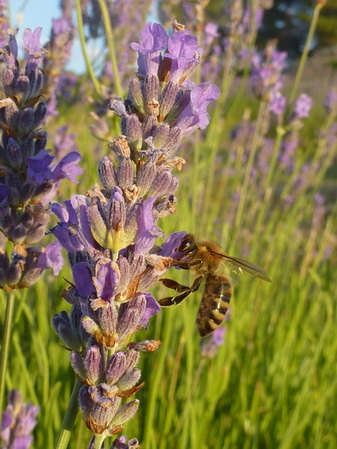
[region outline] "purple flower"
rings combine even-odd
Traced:
[[[98,298],[100,298],[107,301],[112,299],[119,279],[119,273],[118,266],[113,262],[109,259],[100,259],[95,268],[97,274],[93,278],[93,283],[95,287]]]
[[[337,109],[337,89],[331,89],[328,93],[324,103],[324,105],[328,112],[336,111]]]
[[[218,28],[219,30],[218,24],[212,22],[208,22],[210,23],[207,23],[204,30],[205,32],[205,37],[204,39],[205,45],[210,45],[213,41],[215,39],[220,36],[219,35]]]
[[[50,207],[52,211],[60,220],[57,226],[51,229],[50,233],[53,233],[63,247],[68,251],[80,251],[85,249],[90,251],[95,249],[97,245],[91,233],[89,221],[87,213],[89,199],[83,195],[73,195],[70,200],[64,201],[65,207],[57,203],[53,203]]]
[[[28,56],[26,66],[29,71],[35,71],[42,61],[47,51],[41,47],[40,43],[40,39],[42,28],[38,26],[33,32],[29,29],[24,30],[23,39],[25,48],[28,52]]]
[[[274,113],[275,115],[280,116],[285,111],[286,103],[286,99],[284,95],[283,95],[278,91],[274,91],[271,95],[270,107],[270,111]]]
[[[89,269],[87,262],[80,262],[72,266],[72,272],[76,288],[80,296],[84,297],[88,297],[95,293],[95,287],[93,284],[92,276]]]
[[[53,179],[53,174],[49,167],[53,161],[54,157],[47,153],[46,149],[42,150],[35,156],[30,157],[27,162],[28,168],[27,174],[30,178],[35,180],[37,183],[41,184],[44,180]]]
[[[180,115],[176,124],[176,126],[183,130],[185,136],[189,135],[197,129],[204,129],[208,124],[210,119],[207,111],[207,107],[212,101],[217,99],[220,95],[219,89],[215,85],[208,83],[202,83],[202,84],[195,86],[190,93],[190,101]]]
[[[139,205],[137,216],[138,231],[135,243],[135,254],[146,254],[152,247],[154,243],[158,236],[162,235],[161,231],[155,224],[153,216],[153,206],[156,199],[155,197],[149,197],[146,201]]]
[[[158,254],[162,256],[163,257],[170,257],[175,258],[178,254],[176,250],[179,246],[183,238],[187,233],[184,231],[180,231],[182,232],[175,232],[170,235],[166,240],[162,246]]]
[[[161,51],[166,47],[168,39],[167,33],[164,27],[160,24],[149,22],[142,31],[141,43],[132,43],[131,46],[134,50],[138,52],[138,69],[141,74],[157,74],[160,60]]]
[[[36,417],[39,411],[39,406],[34,406],[30,403],[27,405],[22,402],[21,394],[19,391],[11,390],[8,395],[8,404],[2,418],[2,423],[0,435],[1,435],[3,449],[29,449],[30,446],[33,440],[33,436],[30,434],[36,425]]]
[[[161,310],[160,306],[153,296],[149,293],[145,293],[146,303],[146,309],[142,316],[141,317],[140,323],[142,327],[147,328],[148,326],[149,319],[156,314]]]
[[[81,160],[81,156],[76,152],[71,152],[66,154],[56,166],[53,170],[53,177],[54,181],[58,181],[62,179],[66,178],[70,180],[75,183],[79,182],[76,178],[77,176],[82,174],[83,172],[82,168],[76,165]]]
[[[296,102],[294,108],[294,114],[297,119],[300,119],[308,117],[313,103],[312,99],[306,94],[302,93],[299,97]]]
[[[168,53],[165,53],[165,58],[168,58],[172,60],[172,65],[170,71],[170,81],[179,84],[182,79],[184,79],[186,72],[189,74],[189,68],[199,64],[198,53],[198,42],[196,37],[185,31],[175,31],[170,37],[168,43]]]
[[[57,159],[59,159],[69,152],[77,152],[78,148],[75,139],[75,133],[69,133],[69,127],[66,125],[58,129],[57,129],[55,138],[54,139],[55,152]]]
[[[46,246],[45,251],[40,255],[37,266],[43,269],[52,268],[55,276],[58,275],[62,268],[64,262],[62,257],[61,252],[62,247],[59,242],[54,242]]]

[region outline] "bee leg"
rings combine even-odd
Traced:
[[[192,268],[190,267],[195,267],[199,268],[202,266],[203,262],[202,260],[193,260],[195,261],[188,262],[176,261],[173,266],[178,267],[182,269],[188,270]]]
[[[165,278],[160,279],[160,281],[167,287],[171,289],[175,290],[178,292],[184,292],[191,289],[189,287],[182,285],[175,281],[171,279]]]
[[[204,278],[204,275],[201,275],[197,277],[194,281],[190,289],[191,289],[191,292],[194,292],[198,290]]]
[[[179,295],[172,297],[167,297],[159,300],[159,305],[165,306],[178,305],[191,294],[196,291],[197,291],[204,277],[203,274],[195,279],[191,287],[184,286],[173,280],[165,278],[160,280],[165,286],[174,290],[180,293]]]
[[[160,305],[165,307],[173,305],[178,305],[192,293],[192,292],[188,287],[188,290],[174,297],[167,297],[160,300],[159,299],[159,303]]]

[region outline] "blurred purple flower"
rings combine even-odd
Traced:
[[[326,108],[329,113],[333,111],[337,112],[337,89],[331,89],[328,93],[324,103],[325,108]]]
[[[286,103],[286,97],[283,95],[278,91],[274,92],[274,90],[271,95],[270,107],[270,111],[276,115],[276,116],[280,116],[285,111]]]
[[[306,94],[302,93],[299,97],[295,102],[294,111],[295,118],[300,119],[308,117],[313,103],[312,99]]]
[[[22,397],[20,391],[11,390],[8,395],[8,404],[5,411],[2,416],[2,423],[0,435],[2,442],[2,449],[29,449],[33,440],[33,436],[30,434],[36,425],[36,417],[39,411],[39,406],[34,406],[30,403],[27,405],[22,402]]]

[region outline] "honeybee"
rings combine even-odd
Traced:
[[[161,279],[161,282],[167,287],[174,290],[178,293],[176,296],[163,298],[158,302],[163,306],[169,306],[179,304],[192,293],[198,290],[198,289],[205,278],[205,288],[197,314],[196,322],[199,333],[203,337],[211,333],[220,326],[224,319],[227,311],[232,294],[232,287],[229,278],[222,274],[217,274],[220,263],[225,262],[237,266],[240,271],[244,270],[257,277],[266,281],[271,282],[266,271],[259,266],[244,260],[238,258],[227,256],[218,245],[210,241],[202,241],[198,242],[192,234],[186,234],[176,251],[182,254],[178,259],[173,260],[172,265],[184,269],[192,270],[197,275],[191,287],[184,286],[171,279]]]

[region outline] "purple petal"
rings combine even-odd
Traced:
[[[135,244],[135,254],[146,254],[152,247],[157,237],[161,236],[161,230],[155,225],[153,217],[153,205],[156,200],[156,197],[150,197],[144,202],[139,205],[137,213],[137,220],[138,230],[136,239]]]
[[[70,180],[75,183],[79,183],[76,179],[77,176],[83,173],[82,167],[75,165],[80,161],[81,157],[79,153],[75,152],[70,152],[64,156],[61,160],[55,167],[53,171],[53,179],[56,181],[66,178]]]
[[[28,51],[27,62],[26,66],[28,70],[32,71],[36,69],[42,61],[47,51],[41,47],[40,40],[42,29],[43,28],[39,27],[32,32],[28,27],[24,32],[23,36],[24,48]]]
[[[116,272],[117,265],[109,259],[101,259],[96,265],[96,277],[93,278],[93,282],[96,289],[97,295],[100,298],[104,300],[110,300],[114,295],[115,290],[119,279],[119,275],[117,271]]]
[[[225,335],[227,331],[227,328],[225,327],[220,327],[214,331],[211,336],[212,338],[212,342],[217,346],[222,346],[224,343]]]
[[[149,319],[156,314],[161,310],[160,306],[153,296],[149,293],[145,293],[144,295],[146,299],[146,309],[141,317],[140,321],[140,325],[145,328],[147,328]]]
[[[161,249],[158,254],[163,257],[175,257],[176,250],[179,246],[183,237],[187,234],[184,230],[180,232],[175,232],[170,235],[166,240],[162,246]]]
[[[55,276],[58,275],[62,268],[64,262],[61,253],[62,245],[57,241],[46,246],[45,252],[40,255],[38,262],[37,267],[43,269],[52,268]]]
[[[14,449],[29,449],[30,446],[33,440],[33,436],[29,435],[25,435],[27,436],[23,436],[15,437],[15,438],[11,447]]]
[[[40,184],[45,180],[53,179],[53,175],[49,167],[52,162],[54,158],[53,156],[49,155],[45,149],[43,149],[35,156],[29,157],[27,162],[28,168],[27,174],[31,179],[35,179],[36,182]]]
[[[86,297],[90,296],[91,294],[95,293],[95,288],[93,284],[91,275],[88,266],[86,262],[79,262],[72,267],[73,276],[77,291],[81,296]]]
[[[178,31],[173,33],[170,37],[168,41],[168,52],[164,56],[172,59],[181,59],[179,58],[188,59],[193,59],[198,49],[198,42],[197,37],[194,36],[185,31]]]
[[[135,50],[142,53],[154,52],[159,51],[165,48],[167,44],[168,38],[166,30],[163,26],[157,23],[148,22],[144,28],[142,32],[141,43],[132,43],[131,47]]]
[[[60,222],[68,222],[69,220],[69,214],[64,206],[60,205],[61,204],[55,202],[54,204],[53,202],[50,206],[51,211],[62,221]]]

